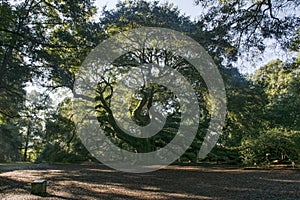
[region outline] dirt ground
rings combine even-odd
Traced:
[[[24,200],[45,199],[76,199],[80,200],[84,199],[88,200],[93,199],[111,199],[115,200],[122,199],[173,199],[177,200],[182,199],[243,199],[289,199],[293,200],[300,199],[300,171],[296,170],[248,170],[233,168],[213,166],[171,166],[154,172],[142,174],[133,174],[115,171],[103,165],[94,163],[90,164],[69,165],[34,165],[18,167],[16,166],[0,166],[0,199]],[[47,179],[47,197],[41,197],[30,194],[31,186],[31,182],[38,179]]]

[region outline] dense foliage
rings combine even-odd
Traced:
[[[57,92],[56,98],[62,94],[60,88],[73,89],[75,75],[88,53],[100,42],[120,32],[140,27],[159,27],[168,28],[182,32],[191,37],[202,45],[215,61],[221,73],[225,83],[228,101],[228,111],[223,133],[216,146],[206,159],[212,161],[249,164],[294,163],[300,161],[300,89],[299,18],[291,14],[283,17],[281,13],[292,8],[299,9],[299,1],[224,1],[214,4],[210,1],[195,1],[198,5],[206,6],[207,12],[202,14],[197,21],[191,21],[189,17],[180,14],[180,10],[167,3],[139,1],[120,1],[113,10],[102,9],[99,21],[94,20],[96,9],[92,1],[30,0],[19,2],[5,0],[0,3],[0,70],[0,162],[8,161],[73,162],[94,159],[82,144],[76,132],[73,118],[72,103],[71,99],[65,99],[56,106],[48,94]],[[150,152],[165,146],[172,140],[180,123],[180,114],[176,98],[172,92],[163,86],[153,84],[141,87],[131,99],[130,113],[133,120],[139,125],[146,125],[149,121],[149,109],[154,102],[167,102],[173,108],[162,131],[149,139],[139,139],[129,136],[118,127],[114,120],[110,105],[116,78],[99,80],[96,101],[97,117],[101,126],[116,145],[133,152]],[[129,53],[116,60],[110,69],[121,68],[125,71],[132,67],[137,67],[144,63],[164,63],[183,74],[193,86],[202,112],[199,121],[200,127],[192,145],[178,161],[183,162],[198,162],[197,155],[200,148],[210,120],[210,115],[206,101],[208,93],[206,86],[202,78],[189,63],[182,58],[162,50],[145,49]],[[240,55],[251,51],[251,58],[265,50],[267,39],[274,39],[273,42],[280,44],[284,50],[299,54],[288,61],[275,60],[257,70],[254,74],[246,76],[240,73],[233,65]],[[41,92],[24,90],[29,83],[43,87]]]

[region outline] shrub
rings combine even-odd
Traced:
[[[243,162],[246,165],[251,165],[255,164],[259,165],[268,164],[268,166],[272,162],[298,162],[300,153],[299,141],[300,137],[299,132],[290,132],[285,130],[275,129],[268,130],[270,131],[263,132],[256,137],[251,137],[243,139],[241,146],[241,150],[240,151]]]
[[[41,153],[36,161],[37,162],[59,163],[73,163],[85,161],[89,159],[89,157],[82,155],[68,152],[57,143],[53,144],[49,143],[44,148],[42,153]]]

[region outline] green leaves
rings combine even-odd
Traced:
[[[220,35],[220,31],[222,31],[222,35],[227,35],[227,42],[238,49],[239,54],[250,51],[251,56],[257,56],[257,53],[263,52],[270,42],[280,44],[282,48],[286,50],[290,47],[292,39],[299,25],[300,17],[297,13],[300,5],[298,0],[267,0],[257,1],[223,0],[218,2],[210,0],[195,0],[196,3],[209,11],[201,15],[199,22],[206,28],[211,31],[216,33],[216,35]],[[268,44],[265,40],[268,39]]]
[[[162,5],[158,5],[158,2],[137,1],[133,1],[125,2],[127,1],[117,4],[117,10],[103,10],[103,17],[100,18],[100,24],[102,24],[103,28],[110,32],[114,33],[120,31],[136,28],[143,26],[152,27],[162,27],[189,33],[192,31],[192,23],[188,17],[180,15],[178,9],[170,4],[166,3]],[[116,30],[110,30],[110,28],[114,29]]]
[[[299,145],[299,139],[300,137],[299,132],[288,131],[283,129],[272,129],[265,132],[262,132],[259,136],[255,138],[251,137],[245,138],[242,142],[241,149],[241,153],[244,164],[265,164],[269,165],[273,163],[284,162],[290,163],[292,162],[299,161],[300,152]]]
[[[27,82],[33,82],[38,85],[47,87],[51,89],[66,86],[72,89],[73,85],[74,74],[89,51],[98,43],[101,32],[96,24],[92,22],[92,17],[96,11],[92,1],[84,1],[78,0],[74,1],[54,0],[28,0],[11,3],[8,1],[1,1],[0,8],[0,72],[0,120],[1,124],[10,124],[15,120],[20,121],[19,125],[14,123],[16,129],[20,129],[24,125],[21,125],[20,113],[29,111],[24,108],[25,96],[24,88]],[[34,115],[37,110],[31,110],[28,116]],[[34,142],[32,138],[27,137],[29,143]],[[28,135],[35,135],[32,129]],[[42,142],[44,137],[39,136]],[[15,131],[14,134],[19,134]],[[17,146],[22,145],[18,143]],[[46,110],[51,108],[47,107]],[[26,145],[26,148],[30,146]]]
[[[278,60],[270,63],[256,72],[253,78],[255,84],[262,88],[266,94],[269,102],[266,106],[266,110],[265,111],[271,122],[271,127],[285,127],[294,130],[300,130],[299,124],[300,108],[299,110],[300,103],[299,98],[300,100],[299,91],[300,85],[299,68],[293,68],[292,65],[286,64]]]
[[[0,5],[0,127],[2,150],[0,154],[0,160],[5,160],[4,154],[13,159],[17,158],[22,143],[19,133],[25,122],[19,119],[22,112],[33,116],[43,105],[30,111],[24,107],[25,97],[24,85],[30,81],[45,86],[50,90],[64,86],[73,89],[74,75],[80,68],[82,62],[91,50],[104,39],[123,31],[145,26],[170,28],[187,34],[203,45],[218,65],[224,79],[228,96],[228,113],[226,126],[217,150],[241,146],[246,148],[240,151],[245,161],[258,162],[265,162],[267,153],[271,155],[284,149],[289,150],[289,145],[296,147],[291,140],[297,140],[300,128],[300,78],[299,65],[300,61],[299,50],[299,16],[292,13],[299,8],[299,0],[272,0],[254,1],[220,0],[217,4],[212,0],[195,0],[209,10],[196,21],[191,21],[188,16],[180,15],[180,10],[169,3],[161,4],[157,1],[152,2],[142,1],[129,1],[119,2],[115,10],[103,10],[99,23],[93,20],[96,10],[92,0],[76,0],[72,1],[58,0],[30,0],[14,2],[3,0]],[[195,161],[196,157],[195,153],[202,143],[202,138],[210,118],[205,101],[208,94],[204,81],[186,61],[170,52],[144,49],[144,52],[132,52],[116,60],[113,67],[121,67],[119,77],[128,70],[128,66],[137,66],[145,60],[149,63],[163,61],[165,65],[173,66],[193,84],[202,112],[197,138],[189,149],[186,155],[187,159]],[[113,92],[109,87],[115,82],[108,82],[102,96],[104,101],[98,105],[99,120],[116,144],[132,151],[148,152],[164,146],[173,138],[180,120],[180,115],[178,111],[168,118],[165,129],[157,136],[147,140],[138,141],[125,135],[121,130],[116,129],[113,119],[104,103],[109,104]],[[54,156],[57,151],[63,156],[67,154],[89,156],[74,134],[74,125],[71,118],[64,116],[71,105],[66,103],[59,112],[52,115],[46,125],[46,135],[32,131],[31,141],[37,134],[43,143],[39,148],[42,149],[46,139],[49,144],[45,152]],[[276,60],[259,69],[248,82],[232,65],[240,53],[244,53],[253,48],[259,49],[255,53],[266,50],[265,38],[274,40],[284,48],[297,52],[298,56],[289,63]],[[133,97],[131,106],[132,118],[137,117],[136,121],[144,125],[148,123],[147,104],[141,101],[145,99],[160,102],[169,101],[169,106],[179,109],[173,93],[158,85],[154,87],[154,94],[150,94],[150,89],[144,88]],[[280,136],[279,132],[284,132],[284,137]],[[42,108],[50,111],[50,107]],[[120,130],[120,135],[115,133]],[[107,76],[113,78],[111,74]]]

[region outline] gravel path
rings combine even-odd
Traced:
[[[170,166],[165,169],[145,174],[134,174],[119,172],[99,164],[82,164],[80,165],[37,165],[18,167],[0,167],[0,199],[24,200],[45,199],[74,199],[78,200],[103,199],[172,199],[176,200],[183,199],[241,199],[245,200],[264,199],[278,199],[293,200],[300,199],[300,171],[294,170],[249,170],[226,168],[222,168],[215,166],[206,167],[200,166]],[[47,179],[47,197],[41,197],[30,194],[30,183],[37,179]]]

